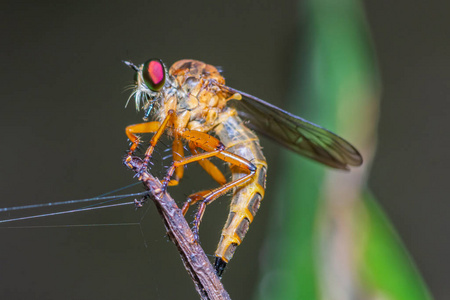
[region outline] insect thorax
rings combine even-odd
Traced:
[[[198,61],[190,60],[182,60],[173,64],[169,72],[169,78],[170,84],[166,85],[162,93],[161,106],[158,115],[158,119],[162,120],[170,109],[176,110],[178,122],[177,120],[176,128],[180,130],[185,128],[205,132],[209,131],[220,122],[221,118],[227,109],[226,103],[228,95],[219,87],[226,82],[215,67]]]

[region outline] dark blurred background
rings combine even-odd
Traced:
[[[125,126],[142,121],[132,104],[123,109],[130,92],[124,88],[132,82],[132,72],[121,63],[125,59],[140,63],[152,57],[160,57],[169,65],[182,58],[194,58],[223,67],[228,85],[255,95],[283,107],[292,71],[291,64],[302,28],[303,18],[298,1],[219,1],[114,2],[108,1],[46,2],[18,1],[3,4],[1,15],[2,66],[0,119],[2,143],[0,149],[1,172],[0,207],[4,207],[91,197],[134,183],[133,174],[121,165],[121,159],[128,145],[124,130]],[[408,1],[373,1],[364,3],[380,68],[383,87],[378,150],[369,184],[395,226],[436,299],[444,299],[449,293],[450,266],[446,256],[450,251],[448,182],[450,136],[448,132],[450,83],[450,37],[449,1],[431,1],[413,4]],[[0,228],[0,294],[2,299],[124,299],[197,299],[195,290],[181,263],[175,248],[164,235],[164,228],[151,202],[141,226],[131,225],[74,227],[70,225],[138,222],[146,210],[135,212],[132,206],[4,225],[11,226],[34,226],[30,228]],[[278,201],[271,190],[270,178],[277,176],[278,147],[263,139],[263,145],[270,166],[266,199],[243,246],[239,248],[222,281],[234,299],[246,299],[252,295],[256,285],[259,252],[273,201]],[[202,244],[212,256],[226,215],[227,199],[208,207],[201,233]],[[210,183],[205,176],[195,176],[197,167],[187,169],[185,182],[171,192],[176,200]],[[137,192],[143,190],[138,186],[124,192]]]

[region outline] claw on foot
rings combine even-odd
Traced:
[[[123,163],[130,169],[133,169],[132,156],[128,155],[127,154],[126,158],[125,158]]]
[[[137,176],[140,180],[141,179],[143,174],[147,171],[147,165],[149,164],[144,161],[141,165],[138,172],[136,172],[136,178]]]
[[[194,220],[193,225],[191,229],[193,233],[194,237],[194,239],[195,243],[200,244],[199,230],[197,222],[195,222]]]
[[[148,196],[144,196],[139,199],[140,200],[136,199],[134,200],[135,206],[136,209],[141,208],[142,208],[145,203],[146,203],[147,197]]]
[[[194,232],[193,228],[192,230],[194,234],[194,241],[196,244],[200,244],[200,241],[198,233],[194,233]]]

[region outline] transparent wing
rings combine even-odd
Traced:
[[[248,94],[226,86],[220,86],[223,90],[232,94],[238,93],[242,96],[242,100],[231,100],[227,103],[238,111],[238,115],[244,120],[248,121],[247,126],[252,129],[278,142],[293,151],[332,167],[340,169],[349,169],[348,166],[358,166],[362,164],[362,157],[356,148],[342,138],[331,132],[300,117],[296,116],[258,98]]]

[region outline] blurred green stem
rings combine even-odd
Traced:
[[[305,45],[293,64],[294,72],[289,110],[336,132],[353,143],[361,152],[365,161],[362,167],[352,169],[350,173],[331,170],[293,154],[282,152],[284,164],[280,171],[283,177],[278,179],[277,205],[268,238],[265,265],[257,299],[430,299],[429,294],[418,273],[384,215],[369,195],[366,184],[376,145],[376,130],[379,110],[380,86],[370,37],[361,3],[355,0],[330,1],[326,0],[310,0],[301,6],[301,15],[306,16],[307,22]],[[385,280],[396,277],[402,280]]]

